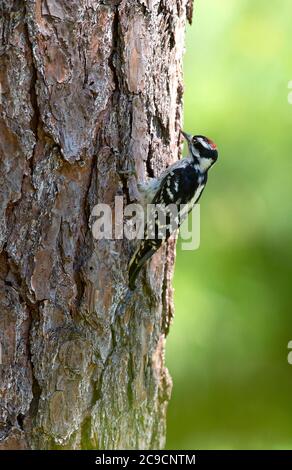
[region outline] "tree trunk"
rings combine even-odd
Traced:
[[[92,208],[100,201],[114,206],[115,195],[123,195],[125,204],[136,199],[136,177],[127,177],[122,172],[135,165],[139,180],[159,174],[164,167],[179,157],[182,97],[182,55],[186,17],[191,15],[191,2],[187,0],[133,0],[129,1],[67,0],[1,0],[0,79],[1,88],[0,145],[0,354],[0,448],[65,449],[162,449],[165,439],[166,410],[172,383],[164,366],[164,342],[173,313],[171,280],[174,258],[174,241],[170,242],[157,253],[140,276],[137,290],[127,298],[127,265],[136,243],[125,239],[94,240],[90,224]]]

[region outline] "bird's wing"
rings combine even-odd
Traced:
[[[173,168],[162,180],[159,189],[153,199],[150,211],[147,211],[147,221],[144,227],[144,238],[140,243],[129,264],[129,287],[134,290],[135,282],[139,272],[145,263],[160,247],[170,236],[176,229],[178,229],[187,216],[196,201],[191,199],[191,195],[196,193],[197,187],[197,180],[194,175],[187,176],[185,168]],[[191,191],[186,186],[192,185]]]

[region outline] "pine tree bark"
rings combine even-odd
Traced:
[[[94,240],[90,224],[92,208],[99,202],[110,204],[113,209],[116,194],[123,196],[125,204],[136,200],[136,177],[127,178],[123,171],[135,165],[140,181],[155,175],[179,157],[182,98],[182,62],[185,22],[191,15],[191,0],[133,0],[129,1],[67,0],[2,0],[0,24],[0,111],[0,353],[0,449],[159,449],[165,445],[166,408],[170,397],[171,381],[164,363],[164,344],[173,312],[171,280],[174,260],[174,241],[161,249],[141,275],[137,290],[126,301],[127,265],[135,244],[127,240]]]

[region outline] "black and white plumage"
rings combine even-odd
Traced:
[[[176,162],[165,170],[159,178],[153,179],[146,185],[139,185],[138,187],[141,193],[141,197],[144,207],[152,203],[155,214],[145,223],[144,230],[144,238],[140,243],[129,264],[129,286],[131,290],[135,289],[135,281],[141,269],[146,262],[182,223],[194,206],[199,201],[206,184],[208,171],[218,158],[217,146],[211,140],[204,136],[200,135],[192,136],[183,132],[182,133],[187,141],[190,155],[188,157]],[[171,217],[173,213],[173,208],[176,208],[177,217]],[[162,224],[159,212],[163,214],[163,222]]]

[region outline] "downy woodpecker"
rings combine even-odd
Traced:
[[[218,157],[218,153],[216,144],[205,136],[199,135],[192,136],[182,131],[182,133],[188,144],[189,156],[178,161],[169,167],[157,178],[153,178],[145,185],[137,185],[144,205],[152,204],[154,208],[158,207],[164,211],[165,219],[162,225],[155,210],[154,222],[146,222],[144,226],[144,237],[141,241],[129,264],[129,289],[135,290],[135,281],[141,269],[146,262],[182,223],[194,206],[199,200],[207,182],[207,175],[208,171],[216,161]],[[178,217],[175,218],[175,224],[171,218],[171,213],[170,206],[176,205]],[[149,227],[154,235],[149,238]],[[152,223],[152,227],[148,226]]]

